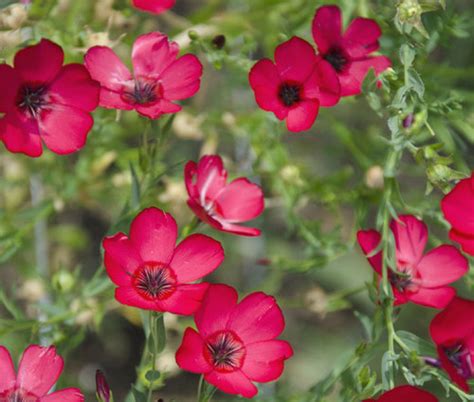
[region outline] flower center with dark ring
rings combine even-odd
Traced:
[[[205,347],[204,355],[207,360],[217,371],[224,372],[231,372],[237,370],[242,366],[245,355],[245,348],[241,340],[232,331],[220,331],[208,337]]]
[[[162,300],[167,298],[176,290],[176,277],[171,268],[163,264],[157,263],[145,263],[137,269],[133,275],[132,284],[133,286],[140,295],[149,300]]]
[[[283,83],[280,87],[278,93],[279,98],[285,106],[289,107],[300,101],[301,97],[301,88],[299,85],[287,83]]]

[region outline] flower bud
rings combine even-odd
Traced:
[[[96,373],[96,395],[99,402],[112,402],[113,400],[112,394],[109,386],[105,376],[101,370],[97,370]]]
[[[373,189],[383,189],[384,185],[384,172],[382,167],[378,165],[374,165],[368,169],[365,175],[365,183],[368,188]]]

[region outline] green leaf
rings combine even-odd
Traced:
[[[433,344],[421,338],[414,334],[407,331],[397,331],[397,335],[411,350],[416,351],[418,355],[423,356],[436,356],[437,354],[436,350]]]
[[[147,402],[147,397],[145,393],[139,390],[134,386],[132,389],[133,397],[134,395],[135,402]]]
[[[408,68],[412,66],[415,58],[416,54],[415,50],[408,45],[407,44],[403,44],[400,49],[400,59],[405,68]]]

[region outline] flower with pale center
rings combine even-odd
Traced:
[[[9,351],[4,347],[0,345],[0,402],[84,402],[84,397],[78,388],[68,388],[50,393],[48,393],[57,381],[63,369],[64,363],[62,358],[57,354],[54,347],[44,347],[36,345],[31,345],[24,352],[19,363],[17,375]]]
[[[157,208],[148,208],[139,213],[130,226],[129,237],[123,233],[118,233],[103,240],[104,254],[104,264],[111,280],[118,286],[115,291],[115,297],[120,303],[144,309],[186,315],[193,314],[200,304],[208,285],[207,283],[194,283],[213,271],[223,262],[224,253],[220,243],[206,235],[192,234],[176,246],[177,234],[177,226],[173,217]]]

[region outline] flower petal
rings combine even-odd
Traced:
[[[170,42],[165,34],[158,32],[152,32],[147,34],[141,35],[134,41],[132,52],[132,61],[135,77],[152,77],[156,79],[160,77],[162,73],[168,66],[174,62],[179,52],[179,46],[174,42]]]
[[[397,221],[393,220],[390,225],[392,231],[395,239],[396,249],[397,266],[403,266],[407,265],[416,266],[422,257],[428,238],[428,230],[426,225],[422,221],[411,215],[400,215]]]
[[[80,64],[68,64],[62,68],[57,77],[49,87],[48,93],[51,97],[52,102],[74,107],[86,111],[93,111],[98,105],[99,101],[100,87],[99,83],[93,80],[85,67]]]
[[[395,388],[383,394],[378,400],[378,402],[406,402],[410,401],[423,402],[438,402],[437,398],[428,392],[410,385],[403,385]]]
[[[182,108],[181,106],[173,103],[164,99],[160,99],[159,101],[153,104],[148,106],[142,105],[136,105],[136,111],[142,115],[151,119],[155,119],[159,118],[162,114],[171,113],[175,113],[179,112]]]
[[[359,245],[364,253],[367,257],[370,264],[377,273],[380,274],[382,273],[382,252],[380,251],[376,254],[370,257],[368,255],[372,255],[374,250],[380,245],[381,237],[380,233],[374,230],[368,230],[364,231],[362,230],[357,232],[357,238]]]
[[[23,116],[11,113],[0,119],[0,138],[3,142],[5,146],[10,152],[17,153],[23,153],[31,157],[39,157],[43,153],[41,138],[39,134],[37,122],[31,119],[27,119]]]
[[[182,342],[176,353],[176,361],[179,367],[184,370],[196,373],[206,373],[212,370],[212,367],[204,357],[203,351],[205,346],[204,342],[200,335],[193,328],[187,328],[184,333]]]
[[[368,57],[364,60],[352,61],[348,69],[339,75],[341,90],[341,96],[353,96],[361,93],[362,88],[362,84],[367,74],[371,68],[374,69],[375,75],[377,76],[391,66],[391,62],[390,59],[384,56]]]
[[[0,346],[0,393],[15,388],[16,376],[14,365],[10,354],[8,350],[4,346]]]
[[[441,201],[441,208],[446,219],[457,232],[467,234],[474,237],[474,189],[471,183],[474,179],[470,178],[462,179]]]
[[[313,124],[318,114],[319,108],[319,100],[308,100],[306,101],[302,101],[297,104],[297,106],[289,110],[287,118],[287,127],[289,131],[296,132],[302,131],[309,130]]]
[[[435,287],[449,284],[461,278],[469,269],[469,265],[467,259],[453,246],[443,245],[431,250],[428,254],[424,255],[417,266],[417,269],[421,276],[421,282],[423,287]]]
[[[232,372],[224,373],[213,371],[204,375],[205,380],[216,387],[223,392],[233,395],[241,395],[246,398],[253,398],[258,392],[258,390],[252,382],[243,374],[241,370],[239,370]]]
[[[452,301],[456,294],[456,290],[451,287],[441,287],[432,289],[428,288],[421,288],[417,291],[413,293],[407,293],[406,296],[407,300],[417,304],[429,307],[440,309],[444,308]]]
[[[442,347],[437,348],[440,360],[442,367],[448,374],[452,381],[457,385],[464,391],[468,393],[470,392],[470,388],[466,380],[459,374],[457,369],[452,363],[449,359]]]
[[[0,92],[2,95],[0,98],[0,112],[4,113],[16,107],[16,98],[21,84],[19,75],[12,67],[6,64],[0,64]]]
[[[230,316],[227,328],[234,331],[240,337],[244,343],[252,343],[262,341],[271,340],[280,335],[284,328],[285,324],[283,314],[274,297],[269,296],[262,292],[255,292],[244,298],[236,307]]]
[[[238,235],[247,236],[253,237],[261,235],[261,230],[257,228],[249,227],[230,223],[223,221],[216,224],[213,222],[209,222],[210,225],[214,227],[218,230]]]
[[[459,243],[461,246],[463,251],[466,253],[474,256],[474,235],[472,236],[468,236],[453,229],[451,229],[449,233],[449,238],[453,241]]]
[[[363,57],[374,51],[378,50],[380,46],[378,40],[382,32],[376,21],[367,18],[357,17],[351,22],[343,36],[344,48],[352,58],[358,58]]]
[[[177,277],[177,279],[180,283],[193,282],[213,272],[224,261],[224,251],[220,243],[208,236],[200,234],[193,234],[186,238],[177,246],[170,264]]]
[[[50,394],[46,396],[40,397],[39,402],[84,402],[84,397],[80,390],[76,388],[67,388]]]
[[[139,294],[133,287],[129,286],[123,286],[115,289],[115,299],[120,303],[129,306],[136,307],[141,309],[157,311],[162,311],[156,302],[157,301],[146,299]]]
[[[131,225],[129,238],[139,252],[144,261],[161,262],[159,263],[168,264],[173,256],[177,235],[177,227],[176,222],[172,216],[157,208],[146,208],[136,216]]]
[[[111,48],[103,46],[95,46],[88,50],[85,56],[85,64],[92,78],[100,83],[102,87],[104,87],[110,90],[121,91],[126,83],[134,79],[133,78],[129,70]]]
[[[299,37],[292,37],[291,39],[279,45],[275,50],[275,62],[279,75],[282,80],[295,81],[299,83],[305,82],[314,70],[317,59],[316,58],[315,51],[311,44]]]
[[[199,195],[199,199],[202,206],[205,206],[209,200],[214,200],[225,187],[227,178],[227,172],[224,168],[221,157],[217,155],[206,155],[200,158],[197,168],[196,176],[195,180]]]
[[[238,178],[227,185],[219,194],[215,201],[216,203],[216,212],[229,222],[243,222],[254,219],[262,213],[264,208],[264,197],[261,188],[257,185],[244,178]]]
[[[89,113],[77,108],[58,104],[53,104],[47,109],[42,111],[38,122],[41,137],[49,149],[54,152],[61,155],[68,154],[78,151],[85,145],[88,134],[92,128],[94,123],[93,119]]]
[[[38,44],[24,48],[16,53],[14,60],[14,66],[24,81],[36,83],[46,83],[52,81],[60,71],[64,61],[64,53],[60,46],[46,39],[42,39]]]
[[[342,25],[341,18],[341,13],[339,7],[330,5],[328,6],[323,6],[317,9],[312,24],[312,35],[320,53],[326,53],[332,46],[336,45],[340,42],[341,38]]]
[[[274,340],[270,341],[266,341],[253,343],[246,346],[246,356],[242,368],[241,368],[244,373],[250,380],[260,382],[267,382],[275,380],[282,374],[284,367],[284,361],[292,356],[293,352],[292,348],[288,342],[280,340]]]
[[[162,83],[165,98],[171,100],[179,100],[191,97],[200,89],[201,77],[203,73],[203,66],[197,57],[192,54],[186,54],[175,61],[165,69],[161,75],[161,85]]]
[[[249,76],[249,82],[254,92],[256,103],[257,101],[258,106],[264,110],[274,112],[278,119],[282,120],[287,116],[288,110],[280,100],[278,96],[279,87],[281,83],[281,79],[274,63],[268,59],[262,59],[255,64],[250,71]]]
[[[319,101],[321,106],[326,107],[333,106],[339,102],[341,95],[341,89],[338,76],[332,66],[326,61],[320,58],[313,72],[309,78],[305,83],[304,88],[304,97],[311,99],[317,98]]]
[[[197,328],[201,335],[205,338],[215,332],[226,328],[230,315],[237,304],[238,296],[237,292],[232,287],[221,284],[210,286],[203,300],[200,308],[196,313],[194,317]]]
[[[181,315],[192,315],[200,308],[202,301],[209,286],[209,283],[201,283],[197,284],[192,284],[178,285],[175,291],[168,298],[161,300],[157,300],[156,303],[160,311],[163,311]]]
[[[130,241],[124,233],[118,233],[113,236],[104,238],[102,243],[105,251],[104,256],[104,264],[109,276],[114,283],[120,286],[128,286],[131,282],[131,277],[137,268],[141,266],[143,262],[138,252],[135,247]]]
[[[448,344],[454,341],[466,339],[474,334],[474,301],[463,299],[456,296],[446,308],[446,309],[436,315],[430,325],[430,334],[435,343],[438,345]]]
[[[53,346],[49,347],[43,347],[36,345],[30,345],[24,352],[19,364],[16,386],[41,397],[46,395],[56,382],[61,374],[64,365],[62,357],[56,354],[56,350]]]
[[[176,0],[133,0],[133,5],[137,8],[151,13],[158,14],[163,12],[173,7]]]

